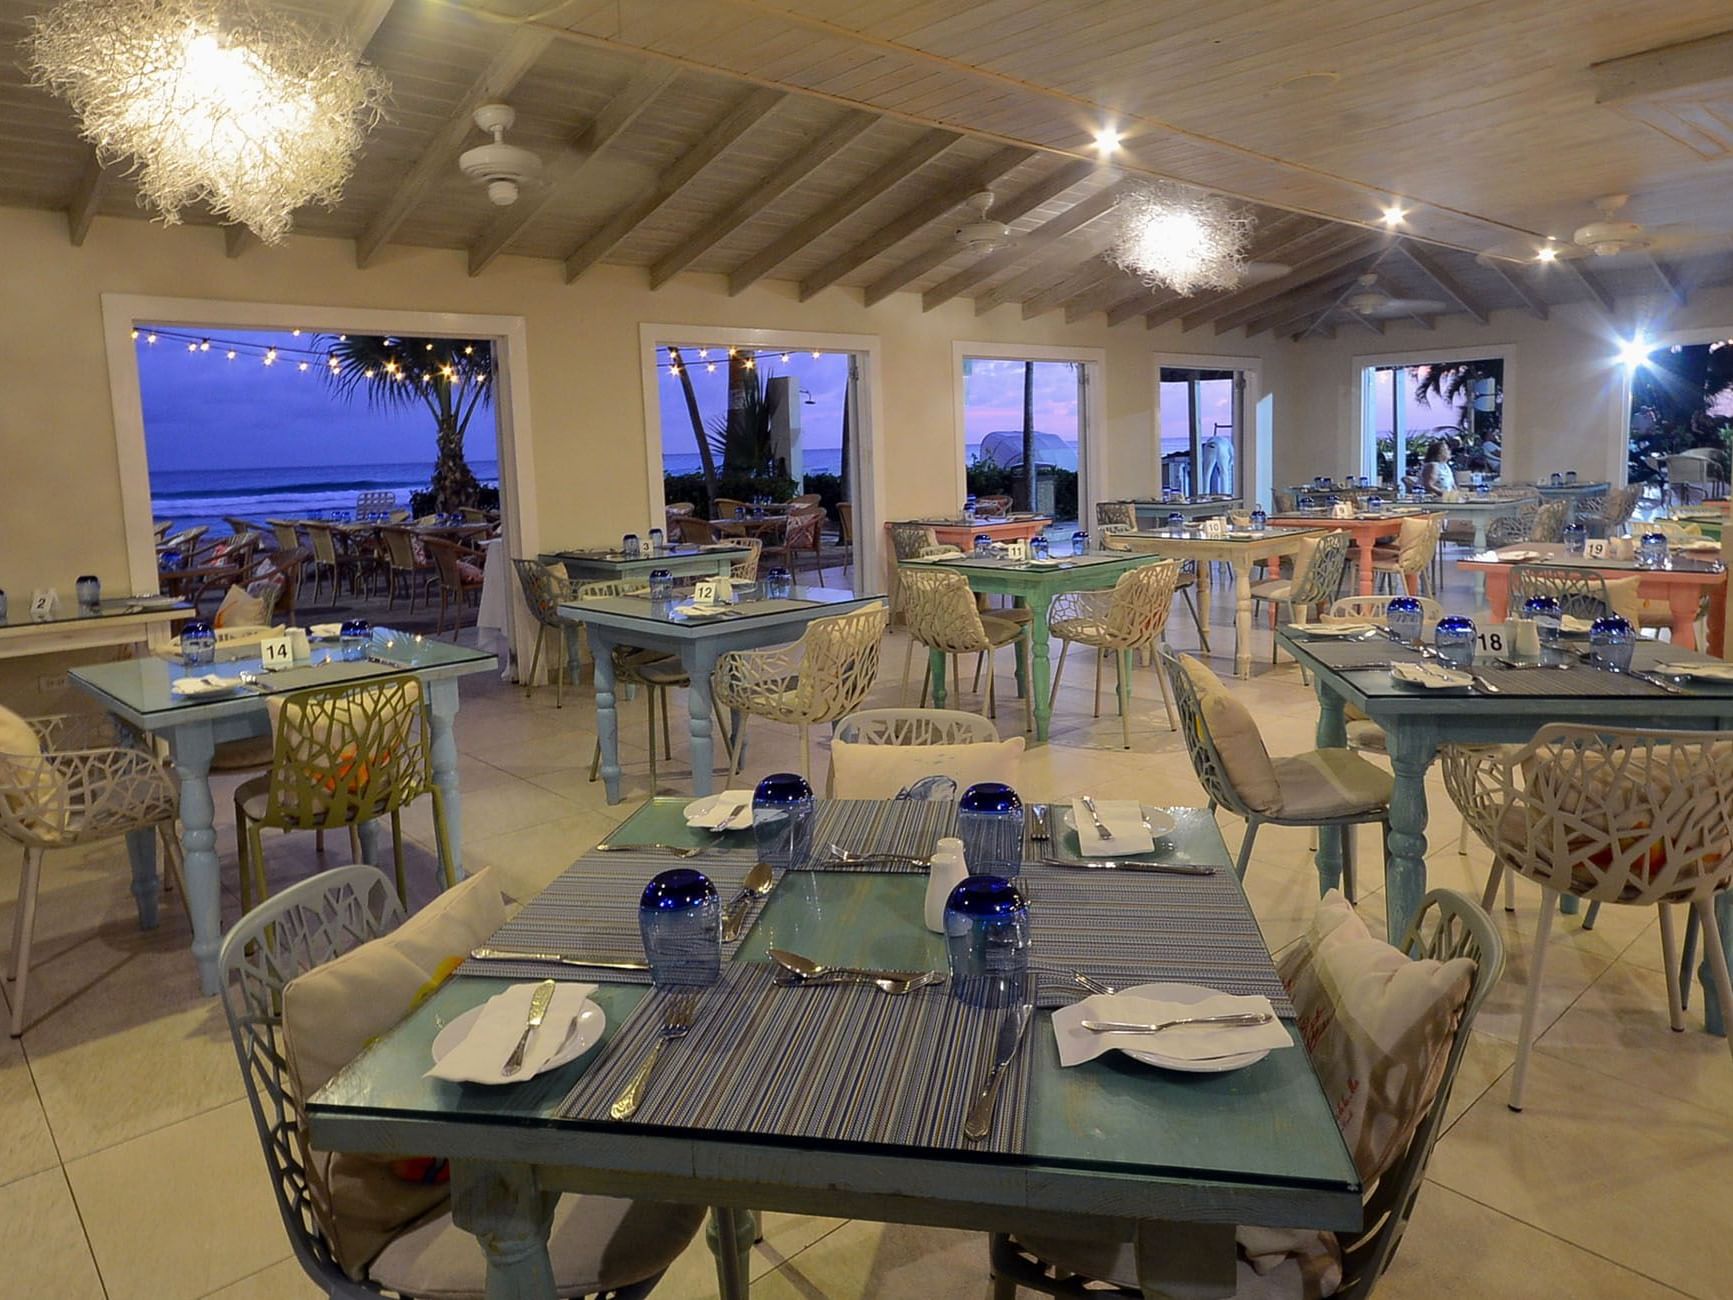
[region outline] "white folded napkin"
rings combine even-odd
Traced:
[[[1365,634],[1376,630],[1375,625],[1368,622],[1330,616],[1325,616],[1320,622],[1305,624],[1289,624],[1286,629],[1295,635],[1306,635],[1350,637]]]
[[[1503,561],[1510,561],[1519,562],[1541,558],[1541,552],[1527,549],[1517,549],[1515,550],[1501,550],[1497,552],[1498,558]]]
[[[1677,661],[1678,662],[1660,662],[1657,666],[1662,672],[1721,682],[1733,682],[1733,663]]]
[[[234,689],[242,684],[241,678],[225,676],[215,673],[208,673],[202,675],[185,677],[174,680],[170,687],[171,693],[177,696],[192,697],[223,692]]]
[[[309,635],[315,638],[324,639],[336,639],[340,637],[342,624],[338,622],[331,622],[327,623],[317,623],[310,626]]]
[[[1085,856],[1112,857],[1153,853],[1155,847],[1153,835],[1145,828],[1140,804],[1135,801],[1095,800],[1097,814],[1110,832],[1110,838],[1100,837],[1088,810],[1080,798],[1073,800],[1072,809],[1081,854]]]
[[[748,829],[753,824],[749,813],[740,813],[741,808],[750,809],[755,792],[750,789],[726,790],[714,797],[709,806],[702,811],[687,818],[687,826],[714,831],[732,820],[731,829]]]
[[[1706,552],[1719,551],[1721,547],[1721,542],[1708,538],[1688,539],[1674,544],[1674,549],[1690,552]]]
[[[597,985],[587,983],[558,983],[541,1026],[531,1036],[520,1071],[506,1077],[501,1069],[524,1030],[532,997],[540,982],[514,984],[489,1000],[467,1034],[423,1076],[457,1082],[496,1084],[521,1081],[534,1076],[559,1052]]]
[[[1591,631],[1593,620],[1567,614],[1561,617],[1561,630],[1565,632],[1585,634]]]
[[[1052,1023],[1061,1065],[1068,1068],[1115,1049],[1147,1050],[1190,1061],[1293,1046],[1293,1039],[1279,1019],[1252,1026],[1181,1026],[1154,1033],[1095,1032],[1082,1027],[1083,1019],[1152,1025],[1169,1020],[1196,1016],[1273,1012],[1269,999],[1261,995],[1237,995],[1218,993],[1192,1004],[1122,994],[1093,996],[1053,1012]]]
[[[1432,688],[1451,687],[1466,687],[1472,685],[1472,679],[1469,674],[1457,670],[1423,662],[1419,663],[1397,663],[1392,665],[1391,674],[1393,678],[1408,684]]]

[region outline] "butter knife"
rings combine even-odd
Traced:
[[[1008,1013],[1000,1026],[992,1064],[980,1090],[967,1112],[963,1127],[964,1138],[971,1141],[980,1141],[988,1136],[998,1092],[1005,1073],[1018,1051],[1033,1013],[1033,1003],[1023,1003]]]
[[[1093,798],[1088,795],[1080,795],[1080,801],[1088,812],[1098,836],[1102,839],[1112,839],[1112,834],[1099,815]]]
[[[477,961],[544,962],[587,968],[642,971],[648,969],[648,963],[644,961],[624,960],[615,958],[591,959],[567,954],[500,949],[489,947],[479,947],[471,950],[468,956]]]
[[[546,979],[537,986],[531,998],[525,1027],[511,1054],[501,1067],[501,1075],[508,1076],[516,1074],[522,1067],[527,1047],[533,1034],[542,1024],[557,987],[555,980]]]
[[[1217,868],[1211,865],[1184,863],[1161,863],[1106,859],[1096,859],[1080,861],[1050,857],[1041,859],[1043,864],[1077,869],[1101,869],[1192,876],[1209,876],[1216,873]]]

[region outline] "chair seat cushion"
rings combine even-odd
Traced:
[[[1027,625],[1014,619],[1003,618],[997,613],[989,615],[982,615],[981,623],[991,646],[997,648],[1013,642],[1023,635]]]
[[[1293,587],[1293,581],[1285,579],[1275,579],[1251,585],[1251,593],[1255,599],[1283,601],[1290,597]]]
[[[1387,737],[1382,727],[1368,719],[1350,720],[1346,725],[1347,743],[1350,749],[1380,753],[1387,753]]]
[[[1344,748],[1327,748],[1272,760],[1279,792],[1280,816],[1297,819],[1326,818],[1376,810],[1388,805],[1393,785],[1391,774]]]
[[[991,781],[1015,786],[1025,745],[1023,736],[1001,741],[935,745],[868,744],[836,740],[830,745],[831,792],[838,799],[888,799],[910,783],[930,775],[948,775],[957,781],[959,792],[976,783]]]
[[[613,1291],[645,1280],[663,1272],[686,1248],[702,1223],[704,1211],[697,1207],[630,1201],[607,1197],[569,1195],[559,1198],[548,1240],[555,1295],[563,1299]],[[368,1269],[368,1277],[383,1288],[422,1300],[483,1300],[486,1292],[486,1259],[474,1236],[455,1225],[447,1213],[391,1241]]]
[[[1193,656],[1185,655],[1180,661],[1198,695],[1205,727],[1225,767],[1228,782],[1247,805],[1260,812],[1279,813],[1281,808],[1281,790],[1274,767],[1252,714],[1243,703],[1231,695],[1217,676]]]
[[[210,768],[214,772],[226,772],[245,771],[267,768],[271,765],[274,754],[274,739],[268,732],[258,735],[220,742],[215,746]]]
[[[458,560],[456,566],[460,579],[464,586],[479,586],[483,581],[484,577],[483,570],[472,562],[465,560]]]
[[[1317,1242],[1312,1256],[1297,1252],[1270,1263],[1268,1272],[1260,1275],[1242,1248],[1236,1262],[1234,1300],[1307,1300],[1334,1295],[1341,1282],[1340,1251],[1333,1233],[1304,1234]],[[1064,1271],[1124,1288],[1137,1287],[1135,1256],[1132,1243],[1107,1239],[1093,1240],[1039,1236],[1018,1238],[1023,1248]],[[1308,1288],[1308,1273],[1316,1280]],[[1262,1265],[1269,1257],[1259,1256]]]

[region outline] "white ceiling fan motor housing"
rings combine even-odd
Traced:
[[[541,159],[531,151],[504,142],[504,133],[515,122],[515,111],[505,104],[486,104],[477,108],[473,116],[477,126],[493,135],[493,142],[464,151],[459,160],[460,169],[469,179],[486,186],[489,199],[495,206],[509,206],[517,201],[521,185],[540,175]]]

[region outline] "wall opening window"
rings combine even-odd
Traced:
[[[1628,481],[1655,485],[1663,495],[1684,504],[1727,495],[1729,480],[1729,445],[1733,438],[1733,339],[1703,343],[1677,344],[1654,351],[1632,368],[1628,458]]]
[[[1418,486],[1424,461],[1435,443],[1446,443],[1454,478],[1463,482],[1496,480],[1502,472],[1502,415],[1504,395],[1504,360],[1500,356],[1366,366],[1362,373],[1362,426],[1371,469],[1380,483],[1391,484],[1398,474],[1411,488]]]
[[[1162,492],[1176,492],[1187,497],[1215,495],[1241,496],[1241,436],[1245,385],[1242,371],[1163,366],[1159,370],[1160,394],[1160,467]]]
[[[1088,419],[1088,362],[967,356],[962,357],[965,476],[967,493],[1017,511],[1029,511],[1053,517],[1055,530],[1069,536],[1080,514],[1082,454]]]

